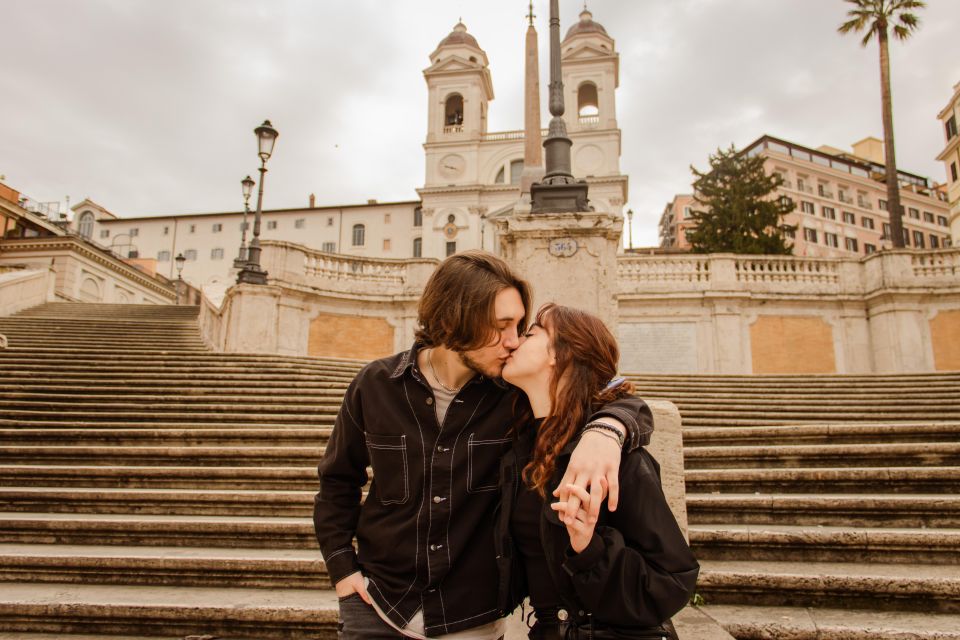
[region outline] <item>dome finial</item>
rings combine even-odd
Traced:
[[[534,18],[536,17],[533,12],[533,0],[530,0],[529,5],[529,12],[528,14],[529,26],[533,26],[534,22]]]

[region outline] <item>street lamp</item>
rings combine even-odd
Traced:
[[[627,209],[628,231],[628,236],[629,250],[633,251],[632,228],[632,221],[634,213],[633,213],[632,209]]]
[[[234,267],[241,270],[246,265],[247,259],[246,233],[247,229],[247,218],[249,211],[249,200],[252,194],[252,190],[255,184],[254,180],[248,174],[241,182],[244,201],[244,212],[242,226],[242,239],[238,257],[234,262]]]
[[[259,284],[266,284],[267,273],[260,265],[260,258],[261,250],[259,241],[264,181],[266,171],[265,164],[272,154],[274,145],[279,133],[272,126],[269,120],[265,120],[262,124],[254,130],[258,141],[258,155],[261,160],[257,206],[254,219],[253,237],[248,250],[248,260],[238,275],[238,283]]]
[[[175,263],[178,275],[176,286],[177,297],[176,302],[179,305],[181,301],[181,288],[183,284],[182,272],[186,259],[182,253],[179,253],[175,258]]]

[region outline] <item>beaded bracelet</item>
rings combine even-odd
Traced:
[[[623,448],[625,437],[621,430],[603,422],[595,421],[585,425],[582,431],[585,432],[589,430],[595,430],[604,433],[608,432],[614,435],[616,438],[620,447]]]

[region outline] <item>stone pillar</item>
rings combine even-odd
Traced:
[[[529,205],[518,205],[513,215],[496,221],[501,254],[533,287],[533,311],[547,301],[583,309],[600,317],[615,336],[618,328],[617,275],[617,257],[623,222],[620,216],[606,212],[540,213],[531,215]]]
[[[272,285],[237,284],[228,293],[229,299],[226,314],[224,348],[225,352],[261,353],[278,354],[278,327],[282,288]]]

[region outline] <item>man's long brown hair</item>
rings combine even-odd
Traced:
[[[468,250],[445,259],[430,277],[422,295],[418,309],[419,326],[414,338],[428,347],[444,346],[454,351],[463,352],[489,345],[498,338],[495,304],[496,296],[505,289],[514,288],[519,292],[526,314],[518,329],[519,334],[525,331],[525,323],[530,311],[531,298],[529,285],[514,273],[505,261],[490,253],[478,250]]]
[[[616,341],[606,325],[597,317],[577,309],[548,303],[538,311],[536,321],[549,335],[556,363],[549,390],[552,400],[551,411],[539,428],[531,460],[523,470],[523,479],[543,497],[556,466],[557,459],[561,451],[576,435],[592,412],[606,403],[633,393],[633,385],[627,381],[608,388],[609,382],[616,376],[619,359],[619,349]]]

